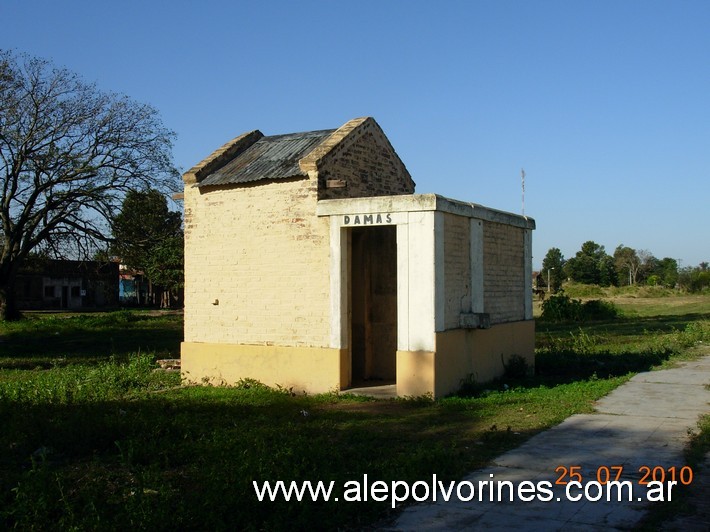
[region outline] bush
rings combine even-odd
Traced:
[[[548,321],[580,321],[582,316],[582,305],[580,300],[570,298],[568,295],[562,293],[552,296],[544,301],[542,305],[542,312],[541,319]]]
[[[600,320],[613,319],[619,317],[619,312],[616,306],[611,302],[599,300],[590,300],[583,303],[579,300],[570,298],[567,294],[560,294],[552,296],[543,302],[541,319],[552,322],[567,321],[574,321],[578,322],[590,320]]]
[[[584,320],[599,320],[614,319],[619,316],[619,310],[613,303],[601,300],[592,300],[585,302],[582,306],[582,315]]]

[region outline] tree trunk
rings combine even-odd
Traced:
[[[14,281],[14,275],[12,279],[0,279],[0,320],[5,321],[14,321],[20,319],[21,315],[17,307],[16,303]]]

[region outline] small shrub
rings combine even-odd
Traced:
[[[524,378],[532,373],[532,369],[525,358],[516,354],[514,354],[509,357],[507,361],[502,360],[504,368],[504,377],[511,379],[520,379]]]
[[[264,391],[271,391],[270,387],[255,379],[251,378],[242,378],[233,386],[237,389],[244,389],[242,390],[254,389]]]
[[[538,350],[542,351],[556,353],[574,353],[577,355],[589,355],[598,349],[601,343],[601,339],[597,336],[586,333],[583,329],[579,328],[578,332],[570,331],[568,336],[550,337],[548,341],[548,345]]]
[[[673,336],[674,341],[682,348],[688,348],[705,342],[710,341],[710,321],[695,321],[687,324],[684,330],[676,332]]]
[[[563,293],[552,296],[542,303],[542,312],[541,319],[548,321],[580,321],[582,314],[582,305],[580,300],[574,299]]]

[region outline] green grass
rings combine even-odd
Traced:
[[[423,398],[378,401],[338,394],[298,395],[247,381],[236,387],[178,387],[179,376],[152,371],[155,356],[175,356],[181,338],[180,317],[125,313],[65,318],[42,316],[20,324],[0,325],[0,474],[0,528],[101,530],[148,529],[304,529],[362,528],[389,515],[389,503],[257,502],[251,480],[334,480],[337,492],[347,480],[371,479],[417,481],[436,475],[443,480],[454,480],[574,413],[592,411],[594,401],[627,380],[631,374],[679,359],[700,342],[710,342],[710,303],[691,315],[629,316],[612,321],[580,324],[538,324],[537,376],[504,379],[484,386],[467,386],[467,393],[434,401]],[[50,343],[58,335],[63,342]]]
[[[28,314],[25,319],[15,322],[0,323],[0,368],[16,368],[21,369],[48,368],[58,365],[104,360],[111,356],[125,360],[129,354],[141,351],[154,353],[164,357],[179,356],[179,348],[182,337],[182,317],[179,313],[169,312],[124,311],[106,313],[72,314]]]

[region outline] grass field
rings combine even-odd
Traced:
[[[35,315],[24,321],[0,326],[0,528],[41,529],[305,529],[361,528],[389,514],[388,503],[257,502],[251,480],[334,480],[336,487],[367,474],[370,479],[416,481],[436,475],[443,480],[454,480],[574,413],[592,411],[594,401],[628,379],[632,374],[691,355],[698,342],[710,342],[710,298],[632,298],[627,295],[615,300],[624,313],[620,319],[590,323],[537,323],[537,374],[480,385],[467,382],[461,394],[435,401],[424,398],[378,401],[334,393],[308,396],[245,381],[236,387],[179,387],[179,375],[154,371],[154,358],[178,355],[182,326],[181,315],[129,312],[83,315]]]

